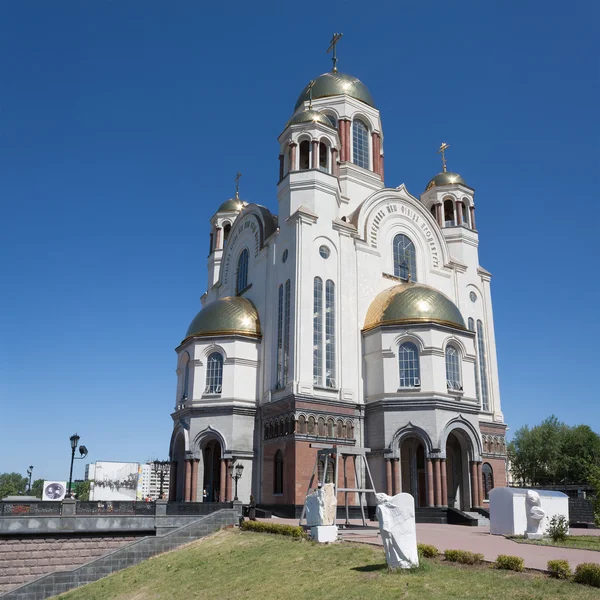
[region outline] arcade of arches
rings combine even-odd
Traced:
[[[482,461],[471,459],[475,455],[470,440],[459,430],[454,430],[448,435],[445,452],[428,452],[425,441],[417,434],[411,434],[400,439],[398,457],[386,458],[386,471],[387,495],[393,495],[402,492],[413,494],[416,507],[451,507],[463,510],[483,506],[484,500],[487,496],[492,478],[490,465],[486,463],[484,472]]]

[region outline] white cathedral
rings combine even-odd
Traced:
[[[364,448],[377,492],[411,492],[419,509],[455,508],[464,511],[485,507],[490,488],[506,484],[506,427],[501,409],[489,272],[479,265],[474,193],[461,176],[445,169],[430,180],[417,198],[403,186],[385,187],[383,125],[374,100],[363,82],[335,69],[319,76],[303,89],[279,138],[278,215],[236,196],[220,205],[210,221],[210,253],[208,259],[208,288],[201,299],[202,306],[177,349],[177,393],[170,447],[171,472],[170,499],[174,501],[231,501],[237,486],[239,499],[246,503],[251,495],[264,507],[281,516],[299,514],[317,458],[317,447]],[[318,464],[318,481],[332,480],[332,465]],[[364,470],[357,470],[348,486],[365,487]],[[235,485],[230,475],[241,474]]]

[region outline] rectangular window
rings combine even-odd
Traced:
[[[326,303],[325,307],[326,319],[326,329],[325,333],[326,337],[325,343],[326,355],[326,386],[333,388],[337,387],[336,382],[336,347],[335,324],[335,286],[332,280],[327,280],[326,285]]]
[[[481,386],[482,406],[482,410],[489,411],[489,399],[488,390],[487,369],[485,347],[485,343],[484,339],[482,321],[478,319],[477,324],[477,338]]]
[[[283,379],[283,312],[284,308],[283,285],[280,285],[278,291],[278,309],[277,332],[277,379],[276,388],[278,389],[282,387]]]
[[[323,292],[323,284],[321,278],[317,277],[314,280],[313,329],[313,384],[317,386],[323,386],[323,329],[322,314]]]
[[[289,366],[290,329],[290,318],[291,296],[291,283],[288,278],[285,285],[284,315],[283,344],[283,379],[282,381],[284,387],[288,382]]]

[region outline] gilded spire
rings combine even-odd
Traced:
[[[236,189],[235,198],[238,199],[239,199],[239,181],[242,175],[240,172],[238,172],[235,179],[236,185]]]
[[[442,158],[443,172],[447,172],[446,162],[445,155],[445,150],[449,148],[450,147],[448,143],[443,142],[440,147],[440,148],[437,153],[440,153]]]
[[[332,72],[335,73],[337,72],[336,62],[337,63],[336,49],[336,45],[339,41],[343,35],[343,33],[334,33],[330,42],[330,47],[328,48],[327,53],[333,50],[332,60],[333,62],[333,67]]]

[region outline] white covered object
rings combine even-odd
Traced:
[[[377,505],[377,516],[379,523],[379,527],[388,566],[392,568],[410,568],[419,564],[417,546],[414,497],[408,493],[401,493],[391,497],[380,492],[376,495]]]
[[[498,487],[491,490],[489,495],[490,525],[490,533],[498,535],[524,535],[527,530],[528,519],[527,512],[527,488],[520,488]],[[545,534],[551,518],[556,515],[562,515],[569,521],[568,496],[561,492],[545,490],[531,490],[539,495],[539,508],[546,514],[539,521],[539,531]]]
[[[311,527],[311,536],[314,541],[321,543],[326,543],[335,542],[337,539],[338,531],[338,527],[335,525],[330,525],[326,526],[317,526]]]
[[[306,517],[307,526],[335,525],[337,502],[333,483],[327,483],[320,488],[308,494],[305,501]]]

